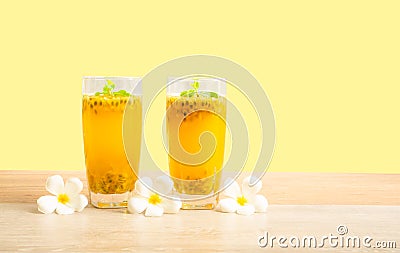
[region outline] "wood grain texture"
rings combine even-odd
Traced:
[[[65,216],[53,214],[45,215],[38,212],[35,202],[39,196],[47,194],[43,186],[48,175],[60,174],[65,178],[76,176],[85,181],[84,171],[0,171],[0,252],[293,252],[293,248],[282,249],[275,243],[275,247],[260,248],[257,244],[258,237],[268,231],[269,235],[292,237],[315,236],[319,241],[322,236],[337,235],[337,226],[344,224],[349,228],[348,235],[364,237],[369,236],[373,238],[372,245],[378,241],[396,241],[397,249],[351,248],[331,248],[327,242],[323,248],[297,248],[294,252],[400,252],[400,200],[399,175],[354,174],[290,173],[267,173],[263,179],[264,187],[263,192],[269,199],[271,204],[266,213],[245,216],[221,213],[210,210],[182,210],[179,214],[153,218],[147,218],[142,215],[128,214],[125,209],[96,209],[89,206],[83,212]]]
[[[310,205],[316,204],[325,205],[400,205],[400,174],[350,174],[328,173],[275,173],[271,172],[266,174],[263,178],[263,193],[268,199],[271,204],[279,204]],[[0,203],[33,203],[40,196],[46,194],[44,186],[46,179],[49,175],[59,174],[66,178],[74,176],[78,177],[83,181],[85,186],[84,193],[87,194],[85,171],[0,171]]]
[[[259,248],[257,243],[258,237],[268,231],[269,235],[292,237],[314,236],[318,238],[329,234],[338,235],[336,230],[338,225],[343,224],[348,227],[348,234],[363,237],[368,235],[374,239],[373,244],[377,241],[396,241],[398,249],[332,248],[327,243],[324,248],[310,249],[306,248],[296,249],[295,252],[398,252],[400,245],[400,206],[345,206],[271,205],[266,213],[249,216],[221,213],[209,210],[183,211],[177,214],[148,218],[141,215],[128,214],[122,209],[107,209],[101,210],[90,207],[85,209],[82,213],[64,216],[55,214],[45,215],[38,212],[35,204],[23,203],[0,204],[0,251],[9,252],[163,252],[293,252],[293,248],[282,249],[275,243],[274,247]]]

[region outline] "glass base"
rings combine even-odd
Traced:
[[[215,208],[217,203],[217,196],[213,196],[204,199],[194,200],[187,201],[189,200],[182,200],[182,205],[181,209],[184,210],[211,210]]]
[[[129,197],[131,196],[131,192],[127,192],[120,194],[106,194],[94,193],[90,191],[89,192],[90,202],[94,207],[99,208],[123,208],[127,207]]]

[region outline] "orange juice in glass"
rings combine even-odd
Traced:
[[[179,195],[183,196],[183,209],[212,209],[216,201],[216,193],[219,188],[224,156],[226,124],[225,120],[226,116],[226,83],[218,79],[206,78],[201,78],[193,79],[189,78],[169,82],[167,89],[167,97],[166,106],[168,146],[169,158],[169,170],[171,178],[174,182],[174,186]]]
[[[127,206],[127,201],[130,194],[134,189],[134,184],[137,179],[140,151],[140,147],[142,124],[142,114],[141,97],[139,93],[139,78],[119,77],[83,77],[83,103],[82,111],[83,127],[84,147],[86,170],[91,205],[100,208],[114,208]],[[122,132],[123,120],[127,115],[133,120],[129,128],[132,138],[133,154],[130,155],[129,163],[125,152]]]

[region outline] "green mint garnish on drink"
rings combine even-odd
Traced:
[[[193,96],[200,97],[207,97],[218,98],[218,94],[214,92],[208,91],[198,91],[199,87],[199,83],[198,81],[194,81],[191,85],[193,89],[191,89],[181,92],[180,95],[182,97],[195,97]]]
[[[127,96],[131,96],[129,95],[131,94],[124,90],[114,91],[113,91],[115,88],[115,83],[108,79],[106,79],[106,83],[104,87],[103,88],[103,92],[96,92],[95,95],[97,96],[101,95],[110,96],[122,96],[126,97]]]

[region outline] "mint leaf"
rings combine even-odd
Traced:
[[[191,89],[184,91],[180,93],[180,96],[185,97],[192,97],[196,94],[198,94],[199,82],[197,81],[195,81],[190,85],[194,88],[192,89]]]
[[[199,87],[199,82],[198,81],[195,81],[190,85],[197,91]]]
[[[207,97],[218,98],[218,94],[214,92],[208,91],[201,91],[200,90],[199,95],[205,96],[203,97]]]
[[[218,94],[214,92],[209,92],[209,96],[214,98],[218,98]]]
[[[219,97],[217,93],[216,92],[206,91],[198,91],[200,85],[198,81],[195,81],[190,85],[194,88],[192,89],[186,90],[181,92],[180,95],[182,97],[192,97],[196,95],[199,96],[215,98],[217,98]]]
[[[115,83],[108,79],[106,79],[107,84],[106,84],[110,89],[111,87],[111,90],[115,88]]]
[[[96,91],[95,96],[103,95],[114,96],[130,96],[131,94],[124,90],[120,90],[115,92],[112,91],[114,90],[116,86],[115,83],[108,79],[106,79],[106,83],[103,88],[103,92],[97,92]]]
[[[192,89],[188,90],[187,90],[180,93],[180,96],[187,97],[192,97],[196,92],[196,90]]]
[[[129,94],[128,92],[124,90],[120,90],[118,91],[113,93],[114,95],[125,96],[130,96],[130,92]]]

